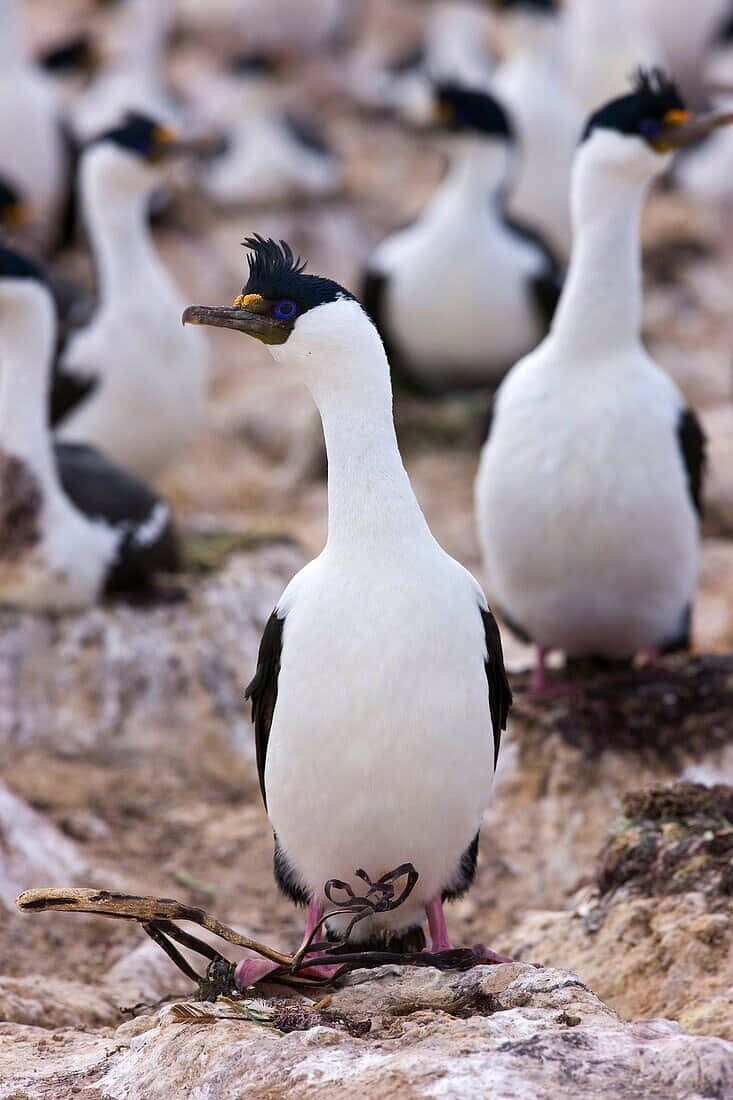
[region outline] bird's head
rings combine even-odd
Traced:
[[[18,229],[23,227],[31,220],[32,212],[29,205],[23,198],[17,188],[6,179],[0,178],[0,226],[5,229]]]
[[[283,52],[260,50],[237,53],[230,58],[227,68],[231,75],[246,80],[259,81],[278,80],[290,73],[292,66],[292,59]]]
[[[733,114],[721,112],[696,115],[688,110],[674,82],[661,69],[641,70],[635,75],[632,91],[607,103],[590,116],[581,140],[605,169],[614,170],[643,179],[656,175],[665,167],[674,151],[733,121]]]
[[[455,82],[440,81],[433,84],[430,124],[432,129],[446,135],[469,136],[506,145],[513,142],[514,136],[507,112],[493,96],[486,92],[465,87]]]
[[[97,164],[108,185],[127,191],[144,191],[158,182],[166,165],[179,156],[206,154],[209,138],[184,139],[178,133],[149,116],[133,111],[127,113],[118,125],[100,134],[91,141],[84,152],[84,161]]]
[[[328,374],[333,385],[361,372],[361,365],[371,357],[360,352],[380,349],[382,362],[384,357],[377,331],[361,305],[347,289],[331,279],[306,273],[306,262],[296,256],[289,244],[255,235],[242,242],[248,250],[248,280],[231,306],[190,306],[183,312],[182,323],[226,328],[251,336],[265,344],[277,361],[292,368],[313,389]],[[334,361],[340,364],[339,379],[333,373]]]

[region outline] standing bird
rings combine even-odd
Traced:
[[[284,58],[273,52],[242,53],[232,59],[227,72],[208,82],[207,96],[210,117],[220,126],[223,120],[228,127],[226,148],[220,155],[211,159],[202,174],[202,186],[216,203],[280,202],[298,197],[325,197],[338,191],[343,182],[341,170],[336,157],[316,130],[290,115],[285,109]]]
[[[79,143],[86,143],[100,133],[113,127],[125,113],[132,111],[154,117],[166,125],[177,126],[183,122],[183,109],[166,88],[164,67],[166,42],[172,20],[169,0],[118,0],[114,4],[102,51],[104,59],[91,82],[70,106],[70,120],[74,135]]]
[[[244,242],[250,248],[248,281],[232,308],[191,306],[182,320],[242,331],[268,344],[274,360],[292,370],[309,387],[322,417],[328,458],[328,539],[323,551],[291,580],[264,629],[255,676],[246,691],[252,701],[260,785],[275,835],[275,874],[279,887],[297,903],[308,904],[309,931],[324,914],[324,883],[335,875],[348,881],[358,866],[374,877],[411,860],[421,877],[405,905],[360,923],[352,935],[397,949],[424,945],[422,921],[426,913],[434,951],[450,947],[441,903],[464,892],[474,878],[479,824],[489,797],[491,778],[511,699],[497,626],[477,581],[435,542],[417,502],[400,458],[393,424],[388,361],[377,331],[355,297],[332,280],[307,274],[287,244],[255,237]],[[252,959],[238,967],[239,984],[247,985],[267,971]],[[343,931],[343,918],[332,918],[331,933]]]
[[[435,85],[431,106],[437,131],[445,138],[451,156],[450,169],[441,186],[414,223],[385,239],[370,257],[364,281],[363,301],[382,335],[394,374],[411,386],[433,394],[459,388],[495,385],[515,360],[535,346],[547,331],[560,291],[560,276],[557,264],[542,240],[506,215],[506,191],[516,145],[509,120],[501,105],[490,95],[449,84]]]
[[[28,199],[33,213],[33,224],[38,244],[45,249],[55,242],[68,191],[67,152],[61,126],[61,107],[52,81],[30,57],[25,46],[17,0],[4,0],[0,6],[0,174]]]
[[[495,73],[492,90],[509,111],[516,130],[519,153],[517,177],[508,200],[509,212],[538,228],[556,253],[566,262],[570,252],[571,236],[569,192],[572,162],[583,124],[583,115],[567,85],[567,43],[565,13],[559,10],[554,0],[493,0],[501,12],[500,30],[503,44],[503,59]]]
[[[153,478],[183,450],[197,428],[205,407],[207,367],[205,341],[187,339],[180,326],[183,296],[155,250],[148,223],[149,200],[161,178],[159,166],[165,159],[190,149],[190,143],[179,142],[171,132],[145,116],[130,114],[122,125],[101,136],[83,152],[80,167],[80,186],[84,219],[89,233],[99,281],[99,306],[89,325],[68,339],[53,382],[52,409],[54,421],[62,420],[57,432],[58,438],[97,445],[115,461],[145,478]]]
[[[473,0],[437,0],[428,10],[422,43],[398,55],[388,64],[374,63],[374,48],[368,45],[360,49],[352,65],[353,94],[362,105],[369,108],[388,109],[409,120],[414,104],[421,101],[433,81],[447,81],[475,90],[490,91],[494,61],[489,49],[491,22],[486,6]]]
[[[35,265],[13,250],[0,247],[0,603],[35,610],[63,611],[87,606],[104,593],[150,594],[156,572],[179,569],[178,545],[167,504],[143,484],[90,448],[73,444],[52,444],[47,423],[47,393],[55,340],[55,311],[52,297]]]
[[[719,125],[726,116],[690,116],[674,85],[659,71],[639,74],[633,92],[605,105],[589,119],[574,165],[572,187],[574,244],[567,281],[547,340],[512,369],[496,394],[490,431],[482,453],[475,490],[476,512],[488,584],[512,629],[539,646],[533,688],[545,689],[544,654],[551,647],[575,656],[627,657],[637,652],[687,644],[698,569],[698,528],[705,445],[702,431],[675,384],[651,359],[641,343],[640,213],[650,182],[668,166],[672,151]]]

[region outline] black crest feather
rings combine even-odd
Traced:
[[[299,314],[318,305],[344,298],[353,299],[353,295],[339,284],[330,279],[304,273],[308,262],[295,254],[291,246],[285,241],[277,242],[271,238],[265,239],[257,233],[243,239],[243,246],[249,249],[248,260],[249,275],[242,294],[256,293],[269,300],[292,299],[299,307]]]
[[[262,281],[300,275],[305,269],[308,262],[295,255],[289,244],[282,239],[279,243],[270,238],[266,239],[256,233],[242,241],[244,247],[250,250],[247,258],[250,278]]]
[[[664,70],[657,68],[646,69],[640,66],[631,76],[632,91],[603,105],[590,117],[583,135],[583,141],[596,129],[600,128],[616,130],[621,133],[653,140],[667,112],[673,110],[685,110],[685,104],[675,83]]]

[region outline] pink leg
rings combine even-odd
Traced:
[[[441,897],[436,897],[426,907],[426,912],[431,940],[431,952],[451,951],[453,946],[449,938]]]
[[[265,978],[278,968],[277,964],[263,958],[257,958],[247,957],[238,964],[235,971],[235,980],[238,986],[243,989],[254,985]],[[311,899],[308,906],[305,931],[301,944],[301,948],[307,943],[323,916],[323,905],[319,900]],[[339,968],[341,964],[323,965],[309,968],[310,973],[319,977],[331,977]]]
[[[441,897],[436,897],[426,907],[426,912],[431,940],[430,950],[434,953],[452,950],[453,946],[449,937]],[[481,947],[482,954],[480,962],[486,964],[513,963],[514,959]]]
[[[536,662],[531,676],[530,689],[533,694],[542,694],[546,692],[548,687],[548,683],[545,663],[546,651],[543,647],[536,646]]]
[[[530,695],[539,696],[545,696],[558,694],[573,695],[577,693],[577,689],[572,684],[565,681],[556,680],[551,682],[547,677],[546,662],[547,649],[537,645],[536,650],[536,662],[530,679]]]
[[[306,925],[303,940],[301,946],[305,945],[311,937],[322,919],[324,914],[324,908],[322,903],[314,898],[312,898],[308,905]]]

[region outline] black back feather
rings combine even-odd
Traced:
[[[493,730],[494,752],[494,766],[497,762],[502,731],[506,729],[508,715],[513,699],[504,664],[502,643],[497,623],[490,609],[480,609],[484,627],[486,650],[485,668],[489,692],[489,704]]]
[[[706,437],[695,415],[688,407],[681,412],[678,424],[677,433],[691,498],[698,515],[702,515],[702,487],[706,461]]]
[[[255,675],[245,690],[245,699],[252,701],[252,719],[255,729],[256,759],[261,793],[266,809],[267,803],[265,788],[265,765],[270,732],[278,691],[278,680],[281,659],[284,618],[280,618],[274,610],[265,627],[259,648]]]

